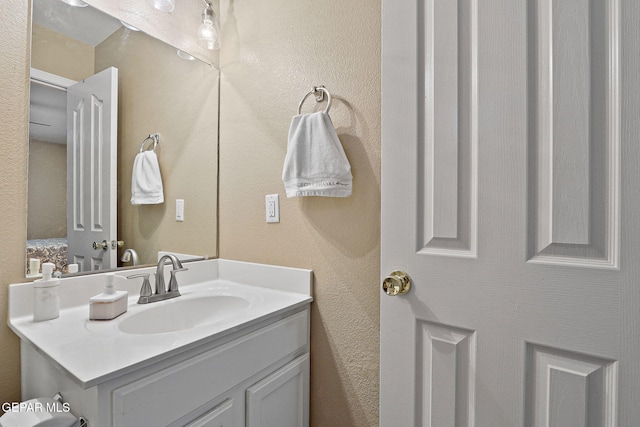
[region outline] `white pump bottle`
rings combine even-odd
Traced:
[[[42,279],[33,282],[34,294],[34,300],[33,321],[38,322],[53,319],[59,317],[60,304],[59,291],[60,279],[52,279],[52,274],[55,267],[54,263],[42,263]]]

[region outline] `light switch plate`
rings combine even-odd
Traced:
[[[183,222],[184,220],[184,199],[176,199],[176,213],[175,217],[176,221]]]
[[[279,194],[273,194],[271,195],[266,195],[265,203],[266,211],[266,223],[280,223],[279,202]]]

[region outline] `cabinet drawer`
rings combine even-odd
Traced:
[[[113,424],[120,427],[148,425],[160,426],[169,424],[200,407],[240,383],[280,360],[298,351],[306,346],[308,338],[308,312],[305,310],[254,332],[139,380],[114,390],[112,408]]]

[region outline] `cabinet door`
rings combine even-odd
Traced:
[[[185,427],[239,427],[233,424],[233,409],[234,399],[228,399],[199,418],[186,425]]]
[[[307,353],[249,388],[246,393],[247,414],[246,427],[308,427],[309,423],[309,357]]]

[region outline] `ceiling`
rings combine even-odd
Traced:
[[[121,22],[91,7],[73,7],[59,0],[34,0],[33,5],[33,23],[43,26],[53,31],[57,32],[95,47],[116,31],[122,26]]]

